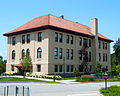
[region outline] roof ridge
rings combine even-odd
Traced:
[[[70,20],[64,19],[61,18],[50,14],[49,15],[62,19],[60,20],[65,20],[76,24],[85,26],[90,28],[92,28],[86,25],[81,24]]]

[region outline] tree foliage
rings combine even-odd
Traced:
[[[6,71],[6,61],[5,59],[4,61],[2,56],[0,56],[0,74]]]
[[[113,47],[114,53],[111,54],[111,71],[114,75],[117,71],[119,74],[120,70],[119,72],[120,67],[119,69],[120,65],[120,38],[117,38],[119,39],[115,42]]]
[[[96,73],[100,73],[101,71],[102,64],[101,64],[98,62],[97,62],[95,70]]]
[[[21,59],[22,69],[25,71],[31,70],[32,68],[32,61],[31,63],[32,60],[30,56],[28,55],[25,56]]]

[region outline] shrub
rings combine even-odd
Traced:
[[[47,75],[39,73],[28,73],[27,71],[26,75],[27,77],[31,77],[40,78],[53,79],[54,77],[54,75]],[[62,77],[58,75],[56,75],[55,78],[57,80],[62,80]]]
[[[100,93],[104,95],[105,96],[120,96],[120,86],[113,86],[109,87],[100,89]]]
[[[86,77],[82,76],[84,77],[77,77],[76,81],[79,82],[85,82],[94,81],[94,78],[92,77]]]

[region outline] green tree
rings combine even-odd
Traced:
[[[77,72],[77,68],[75,67],[73,71],[75,75],[76,78]]]
[[[117,73],[120,73],[120,62],[119,65],[116,66],[116,69]]]
[[[4,61],[2,56],[0,56],[0,74],[6,71],[6,61],[5,59]]]
[[[118,39],[115,43],[113,47],[113,48],[115,52],[115,57],[118,63],[120,63],[120,38],[118,38]]]
[[[102,72],[101,71],[102,63],[101,65],[98,61],[95,68],[95,72],[98,73]]]
[[[32,60],[30,56],[28,55],[25,56],[21,59],[22,69],[24,72],[24,79],[26,74],[27,71],[31,71],[32,69],[32,61],[31,63]]]

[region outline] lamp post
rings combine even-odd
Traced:
[[[64,81],[65,79],[65,57],[63,57],[63,67],[64,65],[63,75]]]

